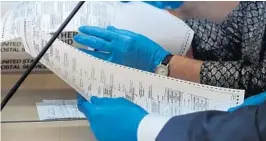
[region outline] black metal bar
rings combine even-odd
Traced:
[[[28,76],[34,68],[39,61],[50,47],[59,35],[71,20],[75,15],[84,3],[86,1],[80,1],[73,10],[70,14],[62,24],[52,37],[44,47],[38,55],[31,64],[28,69],[24,72],[20,78],[11,89],[2,101],[1,104],[1,111],[12,97],[18,89],[20,86]]]

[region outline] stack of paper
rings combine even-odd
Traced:
[[[85,118],[84,114],[79,111],[77,107],[77,103],[76,100],[43,100],[43,102],[36,103],[38,113],[39,117],[40,120],[44,120],[61,119],[72,119],[81,118]]]

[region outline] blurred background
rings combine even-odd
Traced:
[[[181,18],[183,19],[196,18],[204,18],[212,20],[212,21],[221,22],[225,17],[227,15],[237,6],[239,2],[237,1],[188,1],[184,3],[183,6],[176,10],[175,11],[174,15],[175,14]]]
[[[177,9],[178,10],[173,11],[173,13],[183,19],[191,18],[193,17],[202,18],[206,18],[210,19],[214,21],[220,22],[227,14],[231,12],[233,8],[234,8],[238,5],[239,1],[186,1],[181,8]],[[7,10],[17,4],[18,4],[18,1],[2,1],[1,4],[1,17],[4,15]]]

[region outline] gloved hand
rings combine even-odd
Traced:
[[[149,4],[155,7],[162,9],[176,9],[180,7],[184,2],[182,1],[142,1]],[[129,1],[121,1],[125,3],[126,2],[131,2]]]
[[[94,134],[98,141],[137,141],[137,134],[138,126],[143,118],[148,114],[145,110],[138,106],[123,98],[105,98],[91,97],[90,102],[89,102],[80,95],[78,94],[77,100],[78,104],[78,108],[87,118],[90,124],[90,126]]]
[[[88,26],[81,26],[78,31],[84,34],[79,34],[74,36],[74,40],[78,43],[98,50],[99,51],[92,51],[86,50],[86,53],[101,59],[122,65],[146,71],[152,72],[156,71],[154,70],[169,53],[165,50],[159,45],[148,38],[142,35],[129,31],[116,28],[112,26],[108,26],[107,29],[98,27]]]
[[[232,112],[242,107],[247,106],[255,105],[259,105],[265,101],[266,101],[266,92],[263,92],[263,93],[247,98],[244,102],[244,103],[238,106],[230,108],[230,109],[227,110],[230,112]]]

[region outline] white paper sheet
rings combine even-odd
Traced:
[[[181,55],[185,55],[190,47],[193,38],[194,32],[191,28],[186,25],[182,20],[174,16],[167,11],[155,8],[149,4],[137,2],[131,2],[123,5],[120,9],[116,11],[116,15],[114,19],[111,23],[113,25],[120,28],[125,29],[139,33],[144,35],[155,41],[171,53]]]
[[[38,113],[39,117],[40,120],[44,120],[61,119],[69,119],[82,118],[86,118],[83,113],[80,112],[77,107],[77,103],[76,100],[43,100],[43,102],[36,103]]]

